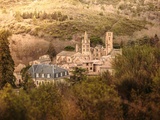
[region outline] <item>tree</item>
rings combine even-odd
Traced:
[[[10,83],[11,85],[15,87],[15,78],[13,74],[14,70],[14,62],[10,54],[9,46],[9,42],[8,37],[12,35],[11,34],[8,30],[0,30],[0,89],[2,89],[6,83]]]
[[[47,53],[49,55],[51,60],[54,59],[52,58],[56,56],[56,51],[52,42],[51,44],[50,42],[49,47]]]
[[[75,67],[72,73],[73,75],[71,77],[71,82],[76,83],[86,79],[86,70],[85,69],[76,67],[76,69]]]
[[[28,69],[32,66],[29,65],[27,66],[21,70],[22,80],[23,80],[20,84],[19,86],[22,87],[23,87],[23,88],[26,92],[30,92],[32,89],[36,87],[36,86],[32,78],[31,79],[31,75],[28,73]]]
[[[84,80],[80,83],[74,85],[73,88],[74,93],[77,99],[77,104],[79,107],[81,111],[82,118],[85,120],[103,120],[112,119],[110,120],[118,119],[122,119],[121,102],[117,92],[114,88],[114,86],[109,86],[99,79],[100,78],[94,77],[96,78],[92,77],[85,80]]]
[[[64,49],[64,50],[69,51],[74,51],[76,49],[74,47],[70,46],[66,46]]]
[[[144,45],[140,44],[135,46],[126,47],[123,49],[123,53],[122,56],[117,56],[113,63],[113,64],[115,71],[115,77],[116,81],[114,81],[120,95],[122,99],[122,103],[124,115],[124,119],[128,120],[128,119],[132,120],[133,118],[136,119],[157,119],[159,118],[159,114],[160,102],[159,104],[160,96],[160,87],[159,89],[160,81],[160,68],[159,70],[160,62],[160,52],[159,48],[150,46],[151,45]]]
[[[30,94],[30,98],[32,102],[31,106],[29,111],[30,117],[29,119],[34,120],[63,120],[63,116],[62,101],[61,96],[59,92],[57,87],[55,85],[51,84],[45,84],[47,85],[42,85],[37,88],[38,89],[34,89],[28,94]]]
[[[16,89],[13,89],[10,84],[7,83],[4,87],[3,90],[0,90],[0,105],[1,103],[0,108],[0,119],[3,120],[27,120],[27,115],[28,117],[27,110],[27,109],[30,105],[30,100],[28,95],[23,91],[19,89],[20,90]]]
[[[97,45],[104,45],[104,44],[101,38],[96,36],[93,36],[90,38],[91,46],[94,47]]]
[[[119,86],[122,93],[125,92],[125,97],[129,98],[131,90],[133,89],[140,93],[145,92],[143,93],[147,93],[151,92],[150,84],[152,83],[152,74],[156,74],[155,73],[157,69],[155,66],[157,62],[156,57],[154,53],[155,50],[151,47],[147,45],[143,45],[145,46],[139,46],[127,47],[124,49],[123,50],[123,55],[116,58],[113,64],[114,66],[116,78],[118,79],[119,83],[117,83],[121,86]]]

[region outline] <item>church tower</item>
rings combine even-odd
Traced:
[[[90,39],[88,39],[88,35],[87,32],[85,32],[84,37],[82,40],[82,54],[85,55],[90,55]]]
[[[105,44],[106,48],[106,55],[107,55],[112,51],[113,47],[113,32],[106,32]]]

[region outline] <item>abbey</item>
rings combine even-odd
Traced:
[[[116,55],[118,54],[122,54],[122,53],[121,49],[113,49],[113,32],[106,32],[105,39],[105,47],[101,46],[103,45],[98,45],[95,47],[94,48],[90,46],[90,40],[88,37],[88,35],[86,31],[85,33],[81,43],[81,47],[76,44],[76,48],[74,52],[68,51],[63,51],[56,55],[56,64],[70,71],[75,67],[80,67],[86,69],[88,72],[88,74],[95,75],[107,70],[108,71],[111,73],[113,72],[113,68],[112,67],[111,62]]]

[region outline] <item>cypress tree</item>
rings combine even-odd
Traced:
[[[12,35],[11,34],[8,30],[0,30],[0,89],[2,89],[6,83],[10,83],[13,86],[15,86],[14,82],[15,78],[13,74],[14,70],[14,62],[10,54],[9,43],[8,37]]]

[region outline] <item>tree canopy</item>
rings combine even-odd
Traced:
[[[10,54],[9,43],[8,37],[12,35],[11,34],[8,30],[0,30],[0,89],[2,89],[6,83],[10,83],[13,86],[15,86],[14,81],[15,79],[13,74],[14,70],[14,62]]]

